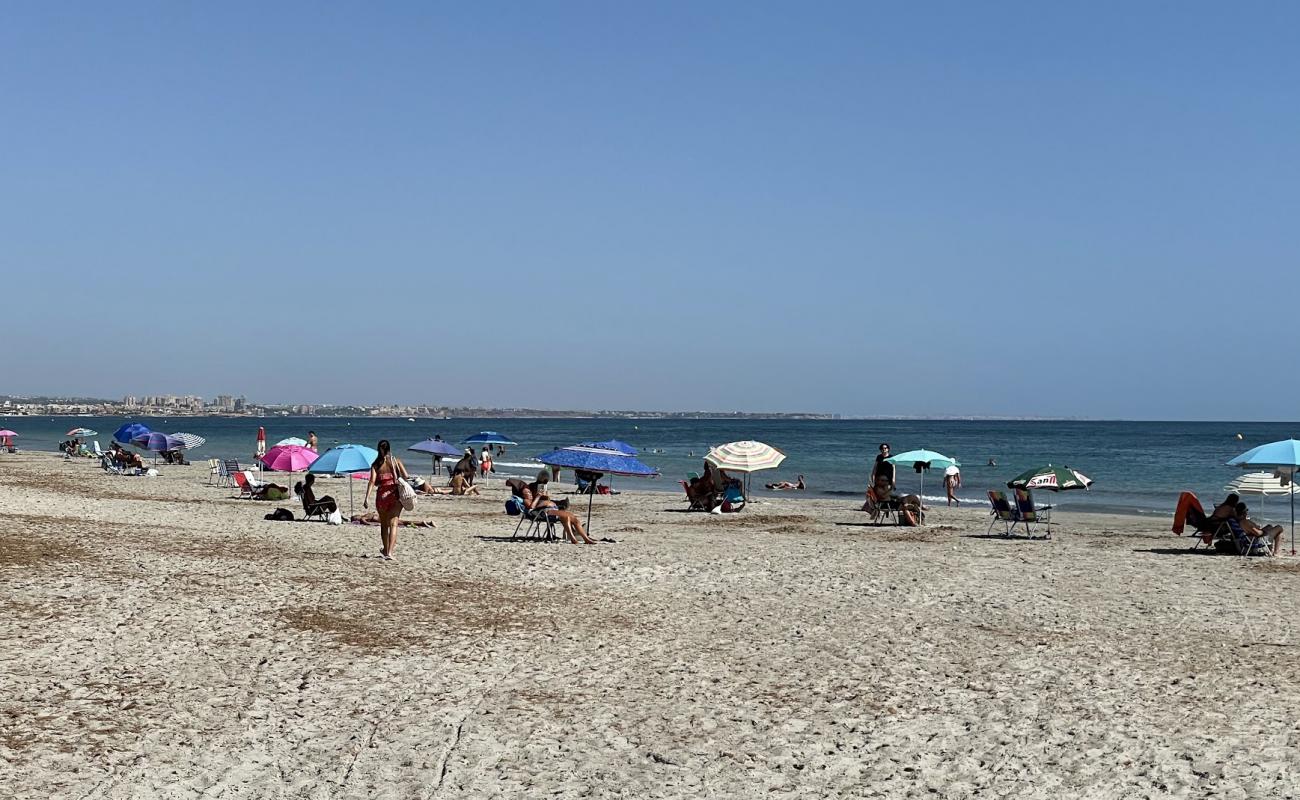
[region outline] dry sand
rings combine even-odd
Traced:
[[[1290,797],[1300,779],[1296,561],[1196,555],[1159,520],[1075,514],[1050,542],[985,538],[986,511],[934,509],[927,529],[868,528],[852,501],[776,499],[724,518],[687,512],[676,494],[597,497],[593,535],[618,541],[591,547],[511,542],[498,488],[482,498],[423,498],[413,517],[436,519],[438,529],[402,531],[394,564],[377,560],[377,528],[262,521],[274,504],[231,499],[231,490],[207,486],[207,467],[163,467],[161,478],[110,478],[90,463],[35,454],[0,457],[0,794],[9,797],[127,798],[540,797]],[[334,480],[321,492],[346,497],[346,484]]]

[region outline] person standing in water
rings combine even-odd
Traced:
[[[956,491],[961,487],[961,475],[959,470],[956,466],[952,466],[945,470],[944,481],[947,497],[947,505],[950,507],[956,504],[959,508],[960,502],[956,495]]]
[[[309,431],[307,441],[306,447],[314,452],[317,451],[318,440],[314,431]]]
[[[398,478],[407,478],[408,474],[403,463],[391,454],[389,440],[379,440],[377,447],[377,457],[372,463],[363,508],[368,508],[371,491],[376,488],[376,508],[380,521],[381,547],[380,556],[385,560],[392,561],[396,538],[396,531],[402,508],[398,493],[397,482]]]

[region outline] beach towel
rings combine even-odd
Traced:
[[[1202,506],[1194,493],[1190,492],[1182,492],[1177,502],[1172,529],[1175,534],[1180,535],[1184,532],[1186,522],[1189,511],[1194,509],[1198,515],[1198,519],[1206,516]]]

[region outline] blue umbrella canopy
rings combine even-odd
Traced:
[[[629,444],[615,439],[597,442],[583,442],[578,445],[584,447],[616,451],[627,455],[634,456],[639,454],[638,449]]]
[[[498,433],[493,431],[482,431],[464,440],[463,444],[509,445],[514,447],[517,443]]]
[[[118,428],[113,435],[114,440],[123,444],[130,444],[137,437],[143,434],[148,434],[152,432],[148,427],[140,423],[127,423]]]
[[[148,432],[137,436],[131,439],[130,443],[139,448],[154,452],[160,452],[184,449],[186,444],[176,437],[156,432]]]
[[[446,442],[430,438],[417,443],[407,448],[408,451],[426,453],[438,456],[460,456],[463,452],[461,448]]]
[[[957,460],[937,452],[924,449],[919,449],[898,454],[886,459],[887,462],[899,465],[927,464],[931,468],[937,468],[942,469],[951,466],[961,466]]]
[[[320,474],[343,474],[368,471],[378,455],[377,451],[365,446],[353,444],[342,444],[331,448],[320,455],[309,467],[308,472]]]
[[[1238,466],[1250,469],[1265,467],[1277,468],[1282,467],[1300,467],[1300,441],[1293,439],[1287,439],[1258,446],[1238,456],[1227,462],[1228,466]]]
[[[537,460],[546,465],[606,474],[649,477],[659,474],[658,470],[643,463],[631,455],[616,450],[580,445],[556,449],[537,456]]]

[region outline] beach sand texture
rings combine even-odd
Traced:
[[[231,490],[207,486],[207,467],[163,467],[161,478],[110,478],[91,463],[34,454],[0,457],[0,785],[10,797],[128,798],[811,797],[1291,797],[1300,781],[1298,562],[1190,554],[1164,518],[1070,515],[1052,541],[986,539],[987,511],[934,509],[926,529],[868,528],[854,501],[774,499],[728,517],[685,513],[678,494],[596,497],[593,535],[618,541],[591,547],[507,542],[515,521],[503,515],[499,483],[482,498],[424,497],[411,517],[436,519],[438,529],[400,531],[396,564],[375,559],[378,528],[262,521],[275,504],[231,499]],[[319,493],[347,498],[342,480],[322,482]]]

